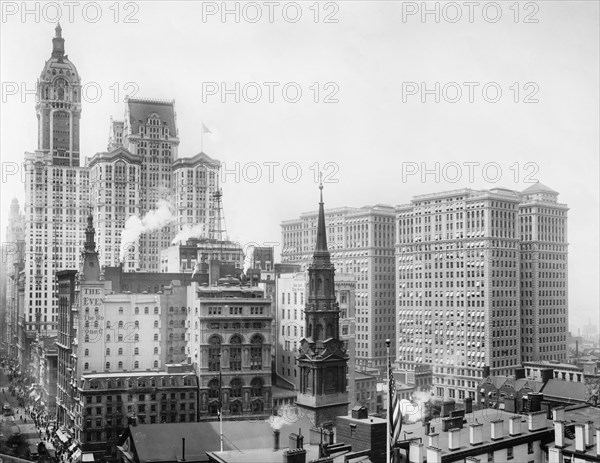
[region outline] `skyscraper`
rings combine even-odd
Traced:
[[[564,360],[566,351],[566,206],[556,203],[556,193],[538,183],[522,193],[499,188],[479,191],[466,189],[415,196],[411,204],[397,207],[397,257],[398,331],[397,356],[400,369],[414,370],[418,365],[432,365],[434,392],[441,397],[461,399],[476,396],[476,388],[486,366],[492,373],[510,375],[516,367],[539,347],[544,359]],[[545,330],[538,334],[537,329],[542,322]]]
[[[327,246],[326,226],[321,183],[320,187],[321,193],[319,206],[316,243],[312,263],[308,269],[308,296],[305,308],[305,336],[301,340],[297,359],[300,373],[300,389],[297,399],[297,404],[318,427],[327,421],[335,422],[337,417],[347,415],[348,399],[346,373],[348,356],[340,335],[340,310],[335,298],[334,279],[335,268],[332,264]]]
[[[385,340],[389,338],[394,345],[396,335],[395,320],[394,246],[396,220],[393,206],[376,205],[359,208],[346,207],[327,210],[325,216],[332,262],[339,272],[356,275],[356,369],[375,368],[382,374],[386,371],[387,361]],[[317,212],[302,213],[300,219],[282,221],[282,263],[299,263],[305,268],[310,263],[311,251],[315,245],[317,233]]]
[[[64,41],[61,27],[57,24],[51,56],[46,62],[39,78],[37,88],[38,145],[35,153],[25,153],[25,261],[24,324],[28,339],[32,339],[37,331],[52,332],[56,329],[57,307],[55,269],[78,268],[80,263],[78,249],[83,239],[83,230],[89,204],[89,185],[87,169],[80,167],[80,148],[81,80],[76,68],[65,53]]]

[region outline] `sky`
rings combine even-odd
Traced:
[[[599,292],[599,3],[594,1],[480,2],[471,8],[467,2],[235,2],[153,1],[143,2],[29,2],[2,2],[0,65],[2,100],[0,115],[2,176],[0,205],[3,234],[11,198],[25,199],[20,167],[25,151],[36,150],[35,82],[51,52],[56,19],[60,19],[66,52],[79,71],[84,88],[81,128],[82,159],[106,149],[110,117],[123,118],[126,96],[175,100],[182,158],[203,151],[222,162],[223,205],[229,237],[242,243],[280,243],[280,222],[318,208],[318,170],[323,172],[325,207],[406,204],[415,195],[465,188],[482,189],[500,187],[523,190],[537,180],[559,192],[559,202],[569,205],[569,322],[573,331],[600,318]],[[202,123],[211,131],[202,136]]]

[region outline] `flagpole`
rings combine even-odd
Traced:
[[[386,339],[387,352],[388,366],[388,378],[387,409],[387,447],[387,456],[386,460],[388,463],[392,463],[391,456],[391,419],[392,415],[391,406],[391,399],[390,376],[389,366],[390,352],[390,339]]]
[[[222,407],[222,381],[221,358],[221,354],[219,354],[219,411],[220,433],[220,451],[222,454],[223,450],[223,434]]]
[[[204,125],[202,125],[201,132],[201,152],[203,152],[203,143],[204,129]]]

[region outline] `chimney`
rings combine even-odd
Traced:
[[[475,423],[477,424],[472,424],[469,426],[470,430],[470,445],[477,445],[482,444],[483,440],[483,424],[481,423]]]
[[[503,438],[504,437],[503,432],[503,420],[501,419],[491,420],[491,439],[494,440],[498,440]]]
[[[565,407],[557,407],[553,409],[553,420],[556,421],[564,421],[565,419]]]
[[[426,459],[427,463],[441,463],[441,455],[442,451],[441,449],[429,446],[428,448],[427,446],[427,457]]]
[[[429,435],[431,431],[431,426],[429,421],[426,421],[425,426],[425,435]]]
[[[435,433],[431,433],[433,434],[429,434],[428,439],[428,443],[429,447],[436,447],[436,449],[439,445],[439,434]]]
[[[423,463],[423,443],[415,440],[411,440],[409,446],[409,460],[408,458],[409,463]]]
[[[509,435],[511,436],[515,436],[521,434],[521,416],[516,415],[509,418]]]
[[[466,398],[465,399],[465,414],[472,413],[473,411],[473,399],[472,397],[468,397]]]
[[[273,441],[274,451],[276,451],[280,449],[280,430],[277,429],[273,431]]]
[[[575,450],[578,452],[585,452],[586,450],[584,434],[584,425],[582,424],[575,424]]]
[[[564,433],[565,426],[565,422],[563,421],[554,421],[554,435],[555,447],[560,448],[564,448],[565,446]]]
[[[182,456],[181,461],[185,462],[185,438],[182,438]]]
[[[585,424],[585,443],[586,447],[592,447],[594,443],[594,422],[592,421],[587,421]]]
[[[548,462],[551,463],[563,463],[563,459],[562,450],[558,448],[553,447],[549,447],[548,450]]]
[[[460,433],[461,429],[459,428],[453,428],[448,431],[449,435],[449,450],[452,451],[459,449],[461,445],[460,444]]]
[[[547,428],[547,424],[546,411],[539,411],[537,412],[533,412],[529,413],[528,418],[528,429],[530,432],[539,430]]]

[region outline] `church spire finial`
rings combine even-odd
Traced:
[[[317,234],[316,244],[315,251],[313,256],[315,260],[319,258],[324,260],[329,261],[329,254],[327,246],[326,228],[325,221],[324,207],[323,198],[323,191],[322,176],[320,173],[320,182],[319,186],[320,192],[320,198],[318,215]]]
[[[62,28],[58,22],[55,28],[55,37],[52,39],[53,45],[52,57],[57,58],[60,60],[64,57],[64,38],[62,38]]]
[[[57,22],[57,26],[55,28],[55,37],[60,38],[62,37],[62,29],[59,22]]]

